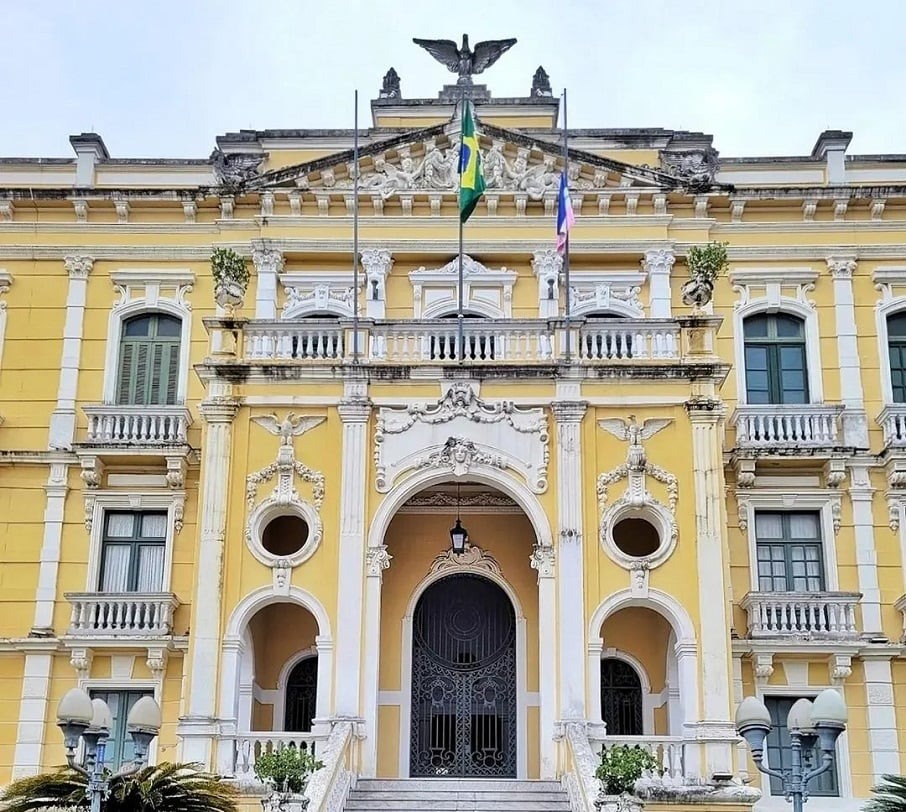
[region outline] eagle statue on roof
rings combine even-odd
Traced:
[[[472,75],[481,73],[495,63],[503,53],[510,49],[518,41],[514,38],[479,42],[472,51],[469,46],[468,34],[463,34],[462,44],[460,48],[453,40],[435,40],[414,38],[413,42],[426,50],[438,61],[451,71],[458,74],[458,85],[472,85]]]

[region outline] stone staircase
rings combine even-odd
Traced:
[[[355,789],[350,792],[345,808],[346,812],[473,812],[571,812],[567,794],[560,784],[554,781],[482,779],[448,779],[374,779],[360,780]]]

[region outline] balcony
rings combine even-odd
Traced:
[[[140,448],[162,448],[187,444],[187,431],[193,420],[188,410],[183,406],[92,405],[83,407],[89,421],[85,445],[97,447]]]
[[[524,319],[465,319],[461,338],[456,319],[375,321],[363,319],[358,322],[358,358],[354,358],[353,348],[355,333],[352,319],[278,321],[205,319],[205,324],[212,335],[212,355],[246,363],[338,366],[358,362],[376,366],[438,366],[452,365],[547,366],[566,362],[568,344],[570,362],[591,366],[713,364],[719,362],[713,350],[714,335],[721,320],[713,318],[673,320],[577,319],[568,325],[562,320]]]
[[[739,406],[731,417],[731,424],[736,428],[736,449],[761,450],[771,452],[784,452],[806,450],[830,450],[841,446],[841,415],[844,407],[837,405],[814,404],[798,404],[794,405],[751,405]]]
[[[889,449],[906,449],[906,403],[888,404],[878,416],[877,423],[882,427],[884,446]]]
[[[742,597],[741,606],[748,614],[748,635],[750,639],[831,640],[846,641],[859,639],[860,631],[857,625],[856,608],[861,597],[860,593],[838,592],[806,593],[793,592],[751,592]]]
[[[173,593],[67,593],[63,596],[73,606],[68,635],[81,638],[146,638],[168,636],[172,634],[173,615],[180,602]]]
[[[292,747],[309,752],[315,757],[318,753],[318,748],[323,746],[328,738],[327,734],[318,734],[307,732],[248,732],[230,736],[221,736],[218,746],[218,760],[219,768],[224,775],[234,778],[241,786],[257,783],[254,769],[257,759],[262,755],[274,752],[287,747]]]

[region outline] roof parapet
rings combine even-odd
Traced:
[[[841,185],[846,183],[845,158],[845,153],[852,139],[853,133],[848,131],[834,130],[826,130],[820,134],[812,152],[812,157],[819,160],[824,159],[827,165],[827,182],[831,185]]]
[[[109,159],[110,155],[100,135],[96,133],[83,133],[76,135],[71,135],[69,139],[77,158],[75,187],[88,187],[95,185],[95,167],[97,163]]]

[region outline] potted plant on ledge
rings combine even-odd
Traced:
[[[308,751],[291,745],[259,755],[255,762],[254,771],[256,776],[269,790],[268,795],[261,801],[264,812],[302,812],[308,807],[309,799],[303,794],[313,773],[325,766]]]
[[[643,805],[640,799],[633,795],[635,784],[646,772],[657,769],[657,761],[651,753],[638,746],[616,745],[609,747],[604,747],[601,752],[600,763],[596,771],[596,776],[601,785],[601,792],[594,804],[602,812],[640,812]]]
[[[689,251],[687,257],[687,264],[691,277],[682,285],[682,300],[687,306],[699,308],[709,303],[713,296],[714,285],[717,278],[725,272],[729,266],[727,254],[727,244],[713,241],[703,246],[693,246]]]
[[[244,300],[250,276],[246,261],[233,250],[224,248],[215,248],[212,253],[211,260],[211,267],[214,284],[214,294],[215,302],[231,314],[235,307],[241,306]]]

